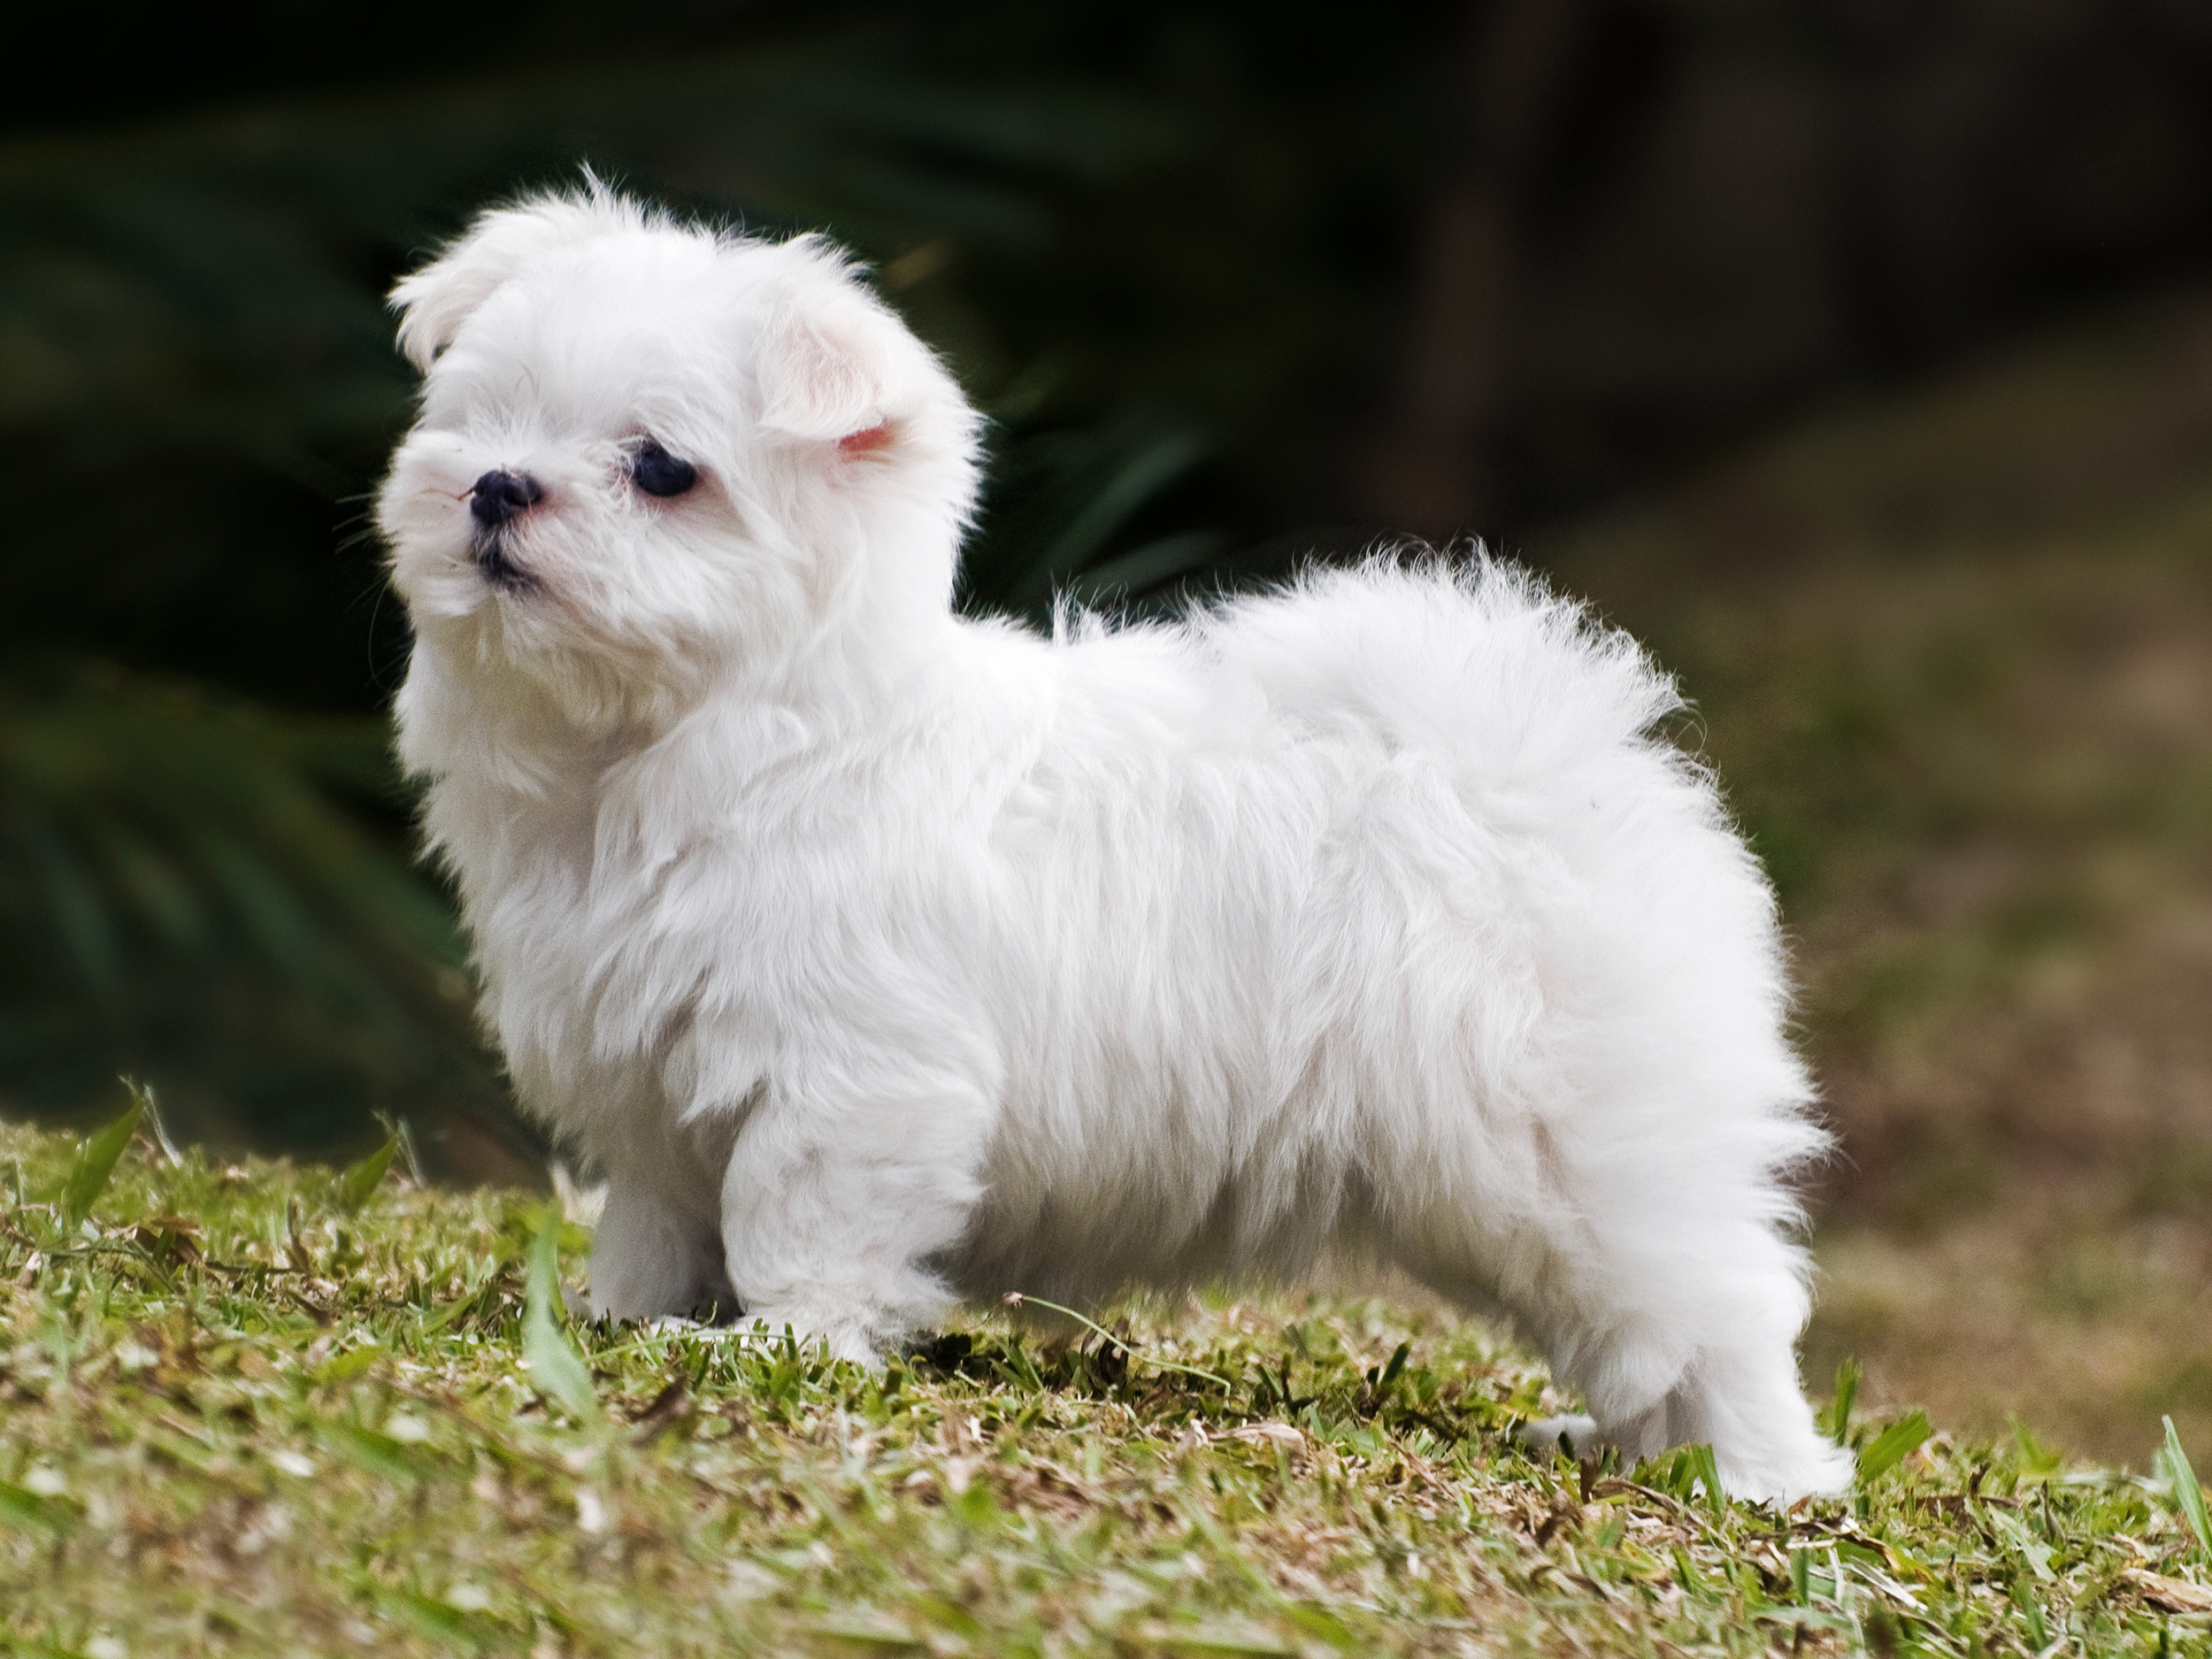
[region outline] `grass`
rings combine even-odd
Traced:
[[[1854,1411],[1851,1368],[1832,1408],[1868,1471],[1852,1497],[1778,1513],[1714,1497],[1701,1448],[1625,1471],[1532,1460],[1509,1437],[1515,1421],[1558,1404],[1532,1363],[1481,1327],[1348,1294],[1130,1310],[1077,1342],[1041,1342],[987,1317],[869,1375],[781,1338],[580,1325],[564,1317],[559,1290],[588,1235],[522,1194],[424,1189],[395,1151],[346,1173],[165,1150],[138,1119],[87,1142],[1,1127],[0,1649],[26,1655],[831,1653],[1249,1655],[1573,1653],[2179,1654],[2212,1652],[2212,1559],[2187,1510],[2197,1486],[2177,1440],[2152,1478],[2070,1465],[2024,1432],[1988,1444]]]

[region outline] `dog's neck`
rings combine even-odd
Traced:
[[[408,772],[499,798],[503,811],[527,810],[532,803],[572,802],[591,796],[609,771],[689,741],[742,742],[738,733],[778,722],[820,735],[894,725],[914,706],[914,687],[961,629],[949,608],[898,617],[865,603],[848,609],[781,654],[737,651],[651,680],[626,678],[595,664],[563,664],[557,673],[534,673],[486,655],[474,634],[458,629],[421,633],[396,704],[400,754]]]

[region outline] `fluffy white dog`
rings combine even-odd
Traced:
[[[1809,1304],[1786,1174],[1820,1148],[1806,1074],[1785,1038],[1786,979],[1771,894],[1701,770],[1652,732],[1679,700],[1637,646],[1504,565],[1372,563],[1150,626],[1071,617],[1051,637],[952,613],[955,561],[976,492],[978,418],[949,373],[822,240],[766,242],[679,224],[597,188],[496,210],[395,290],[403,347],[426,373],[420,420],[398,450],[379,511],[417,640],[397,711],[404,762],[428,780],[427,836],[459,880],[495,1029],[526,1107],[604,1165],[611,1187],[590,1267],[594,1310],[627,1318],[733,1305],[863,1362],[966,1297],[1018,1290],[1085,1306],[1130,1286],[1299,1273],[1332,1244],[1371,1252],[1465,1306],[1510,1315],[1594,1415],[1552,1424],[1640,1453],[1706,1440],[1731,1492],[1775,1500],[1843,1486],[1850,1459],[1816,1433],[1792,1353]]]

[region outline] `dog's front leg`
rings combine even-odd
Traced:
[[[721,1286],[721,1265],[715,1248],[715,1217],[700,1214],[697,1201],[680,1205],[674,1201],[669,1180],[655,1181],[637,1171],[624,1169],[612,1172],[597,1225],[591,1258],[589,1305],[593,1316],[627,1319],[692,1315],[709,1303],[728,1309],[729,1294]]]
[[[872,1069],[875,1088],[850,1074],[771,1087],[737,1140],[723,1183],[722,1217],[728,1278],[748,1319],[824,1340],[838,1357],[874,1366],[886,1345],[938,1320],[955,1298],[926,1263],[961,1240],[980,1192],[977,1174],[991,1119],[991,1098],[985,1087],[910,1065]]]

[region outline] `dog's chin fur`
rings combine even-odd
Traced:
[[[1772,896],[1702,772],[1654,732],[1678,698],[1639,649],[1516,570],[1479,558],[1377,561],[1151,626],[1069,616],[1051,637],[951,613],[954,561],[974,492],[977,419],[947,373],[825,243],[755,242],[674,223],[596,188],[495,211],[396,290],[403,344],[426,373],[421,421],[400,448],[379,511],[418,637],[398,714],[403,758],[428,780],[427,837],[459,881],[495,1031],[526,1107],[609,1175],[590,1274],[593,1307],[624,1318],[733,1308],[863,1362],[968,1299],[1019,1291],[1083,1307],[1133,1286],[1295,1276],[1333,1247],[1376,1256],[1466,1306],[1509,1315],[1592,1417],[1558,1425],[1640,1452],[1709,1440],[1731,1492],[1774,1500],[1841,1487],[1850,1459],[1816,1432],[1792,1354],[1809,1302],[1787,1176],[1822,1149],[1805,1072],[1783,1035],[1787,989]],[[543,487],[487,562],[469,513],[472,480],[503,468]],[[641,493],[630,458],[648,437],[697,466],[697,485],[666,500]]]

